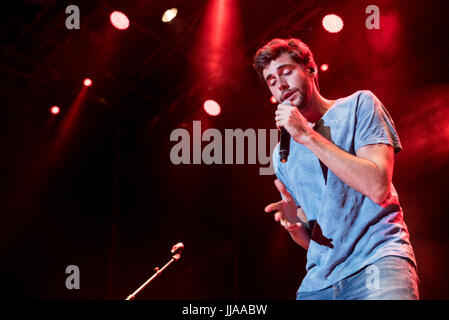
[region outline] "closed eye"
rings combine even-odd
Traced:
[[[279,76],[287,76],[291,74],[292,73],[292,69],[286,69],[288,68],[284,69],[281,75]],[[269,79],[267,82],[270,87],[274,86],[276,84],[276,80],[273,76],[273,78]]]

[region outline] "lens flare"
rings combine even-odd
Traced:
[[[83,82],[84,86],[88,87],[92,85],[92,80],[88,78],[85,78]]]
[[[323,71],[323,72],[328,70],[329,68],[328,64],[323,64],[320,66],[320,70]]]
[[[59,114],[60,110],[61,109],[57,106],[53,106],[50,108],[50,112],[54,115],[55,115]]]
[[[326,31],[330,32],[331,33],[337,33],[341,31],[343,27],[343,21],[338,15],[332,14],[328,14],[323,18],[322,23],[322,24]]]
[[[162,17],[162,21],[166,23],[170,22],[171,21],[177,16],[177,12],[178,12],[177,8],[172,8],[165,11]]]
[[[129,26],[129,20],[127,16],[123,13],[119,11],[113,11],[110,16],[110,20],[113,26],[118,29],[120,30],[124,30],[128,28]]]
[[[221,113],[221,108],[219,104],[215,101],[210,99],[208,100],[206,100],[203,105],[204,110],[210,115],[212,116],[216,116]]]

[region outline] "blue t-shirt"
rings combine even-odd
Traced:
[[[408,232],[395,188],[391,184],[391,191],[385,202],[379,205],[364,195],[350,187],[319,161],[318,157],[307,148],[291,139],[289,159],[286,163],[279,162],[279,143],[275,148],[273,156],[273,164],[277,176],[284,184],[296,202],[304,211],[311,227],[311,239],[307,253],[306,274],[298,291],[305,292],[323,289],[351,275],[380,258],[389,255],[407,257],[416,263]],[[371,91],[363,90],[344,98],[338,99],[315,125],[314,129],[336,145],[354,156],[357,149],[365,145],[382,143],[393,146],[396,153],[401,150],[401,145],[392,120],[386,109]]]

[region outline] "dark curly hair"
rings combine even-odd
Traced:
[[[318,70],[311,51],[307,45],[299,39],[295,38],[284,39],[276,38],[266,44],[258,50],[254,57],[253,67],[263,82],[265,82],[263,78],[263,70],[271,61],[276,59],[283,53],[288,53],[293,60],[298,63],[303,65],[307,68],[313,68],[317,72]],[[315,78],[315,84],[319,90],[317,74]]]

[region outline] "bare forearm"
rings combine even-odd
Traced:
[[[308,148],[335,174],[348,185],[359,192],[367,196],[376,203],[383,202],[389,191],[388,175],[381,171],[375,162],[353,155],[340,148],[313,130],[304,145]]]
[[[298,245],[302,247],[306,250],[308,250],[309,245],[310,241],[310,236],[308,230],[304,227],[306,226],[301,226],[301,227],[297,229],[292,231],[288,231],[291,237]]]

